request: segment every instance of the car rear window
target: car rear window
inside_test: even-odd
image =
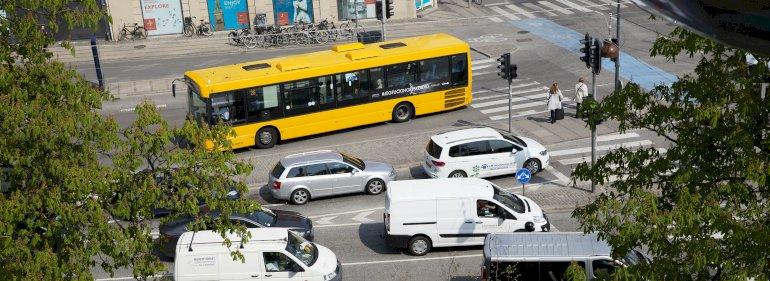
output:
[[[441,155],[442,149],[442,147],[438,145],[431,140],[430,140],[426,148],[427,153],[434,158],[439,159]]]
[[[285,168],[279,161],[274,167],[271,172],[271,174],[274,178],[278,179],[283,173],[285,169]]]

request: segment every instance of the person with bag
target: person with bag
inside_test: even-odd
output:
[[[587,86],[584,82],[584,78],[580,77],[577,84],[575,86],[575,94],[576,110],[575,117],[578,118],[580,117],[580,109],[582,101],[588,96],[588,90]]]
[[[550,120],[552,124],[557,120],[563,119],[564,116],[562,104],[561,102],[563,98],[562,94],[558,87],[558,84],[554,82],[551,86],[547,95],[547,101],[548,109],[550,112]]]

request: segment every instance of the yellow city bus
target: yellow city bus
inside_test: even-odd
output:
[[[232,148],[248,147],[269,148],[279,141],[391,120],[395,122],[406,122],[414,116],[449,110],[468,105],[471,101],[471,72],[469,46],[466,42],[446,34],[429,35],[369,44],[353,43],[333,46],[330,50],[190,71],[185,72],[184,81],[188,89],[188,104],[190,116],[208,124],[226,122],[234,127],[235,137],[231,138]]]

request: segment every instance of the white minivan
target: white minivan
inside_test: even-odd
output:
[[[393,181],[387,191],[384,214],[385,236],[388,244],[397,248],[406,248],[411,255],[424,255],[433,247],[468,246],[483,245],[486,234],[525,231],[550,231],[550,224],[545,214],[537,204],[528,198],[505,191],[486,180],[475,178],[447,178],[439,179]]]
[[[523,168],[529,169],[533,175],[549,166],[549,156],[546,148],[536,141],[525,137],[509,135],[488,127],[479,127],[452,131],[432,136],[426,148],[422,165],[424,172],[432,178],[459,177],[478,177],[482,178],[510,174],[515,174],[518,169]]]
[[[174,280],[178,281],[193,280],[316,280],[320,281],[341,280],[341,265],[334,253],[329,249],[306,240],[299,235],[285,228],[253,228],[248,230],[251,236],[247,242],[242,242],[239,236],[230,233],[228,237],[232,242],[229,248],[223,243],[224,239],[220,234],[213,231],[185,232],[178,240],[174,265]],[[244,262],[239,259],[233,260],[231,253],[237,250],[243,254]]]

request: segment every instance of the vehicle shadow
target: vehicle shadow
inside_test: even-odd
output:
[[[412,179],[428,179],[430,178],[424,171],[421,166],[414,166],[409,168],[409,172]]]
[[[373,223],[361,224],[358,229],[359,237],[362,243],[368,248],[374,252],[378,254],[389,255],[398,254],[402,254],[401,250],[393,248],[387,245],[385,238],[385,234],[384,225],[381,221],[377,223]]]
[[[261,199],[270,204],[275,204],[284,202],[280,200],[273,197],[271,191],[267,185],[264,185],[260,187],[258,195]]]

